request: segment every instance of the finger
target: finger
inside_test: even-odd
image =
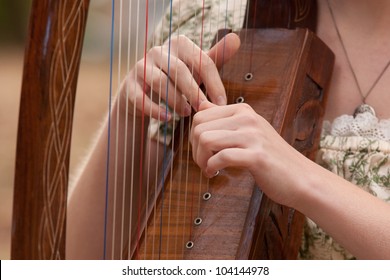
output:
[[[226,143],[223,138],[222,139],[223,135],[226,135],[230,133],[223,131],[219,130],[215,131],[207,131],[200,134],[199,137],[195,137],[194,139],[192,152],[194,161],[197,163],[202,170],[205,170],[207,166],[207,162],[210,157],[224,147],[228,147],[233,143]],[[224,141],[222,145],[221,141]]]
[[[186,63],[184,62],[173,54],[169,54],[166,52],[162,52],[159,56],[155,56],[154,61],[155,66],[165,72],[172,84],[177,85],[176,89],[180,92],[191,105],[197,111],[199,104],[207,99],[205,95],[198,85]],[[171,90],[175,88],[174,86],[170,86]]]
[[[216,105],[212,103],[207,100],[203,101],[205,102],[200,103],[199,107],[198,108],[199,111],[201,111],[215,107]]]
[[[200,137],[205,131],[212,130],[219,130],[225,127],[224,123],[231,121],[229,120],[225,120],[234,114],[229,112],[225,109],[230,106],[219,106],[215,105],[207,101],[205,101],[200,104],[200,111],[195,114],[193,118],[192,125],[190,131],[190,140],[192,145],[192,149],[194,160],[197,153],[198,145],[198,141]]]
[[[157,67],[152,63],[148,63],[147,68],[145,80],[146,84],[151,88],[152,93],[156,93],[158,95],[157,102],[161,100],[165,100],[166,104],[171,108],[177,113],[182,116],[189,116],[191,113],[191,107],[178,89],[161,69]],[[144,66],[139,64],[138,67],[142,70]],[[143,74],[139,78],[142,82]]]
[[[229,33],[219,41],[208,51],[208,55],[214,62],[217,68],[218,69],[222,68],[223,65],[233,57],[233,56],[238,50],[241,44],[240,39],[235,33]],[[209,82],[207,82],[206,86],[207,92],[211,100],[215,103],[219,105],[227,105],[226,93],[222,96],[218,95],[218,91],[215,92],[208,88]],[[211,80],[220,80],[220,77],[212,76],[215,73],[210,73],[210,75]]]
[[[208,135],[209,139],[201,141],[211,141],[207,145],[207,149],[205,149],[204,143],[199,145],[200,149],[197,149],[197,153],[194,157],[194,160],[199,166],[207,177],[212,177],[220,170],[224,169],[228,167],[248,167],[252,155],[249,151],[242,147],[236,142],[224,143],[223,139],[221,138],[217,140],[216,139],[212,140],[213,135]]]
[[[239,148],[231,148],[225,149],[220,151],[209,158],[206,165],[205,169],[203,171],[206,176],[210,178],[214,176],[218,171],[229,167],[236,167],[247,168],[249,165],[247,160],[251,158],[252,154],[247,150]]]
[[[151,117],[157,119],[164,121],[168,121],[172,118],[169,112],[167,115],[165,108],[155,103],[144,93],[143,86],[138,82],[130,82],[126,84],[125,94],[127,98],[127,102],[131,102],[129,103],[132,104],[132,108],[135,110],[135,114],[143,114]],[[131,113],[133,112],[128,112]]]
[[[241,104],[235,104],[223,106],[216,106],[209,102],[202,102],[199,107],[199,111],[194,115],[193,122],[193,127],[197,126],[197,125],[211,121],[230,117],[234,115],[238,112],[246,112],[250,113],[251,109],[249,105],[243,103]]]
[[[229,33],[214,45],[208,52],[209,57],[213,60],[217,68],[219,69],[228,61],[229,61],[238,50],[240,46],[241,42],[239,37],[237,34],[233,33]]]
[[[198,46],[185,36],[179,36],[173,43],[172,50],[177,56],[181,60],[193,71],[193,75],[199,77],[199,79],[195,81],[199,84],[203,83],[212,102],[222,105],[226,104],[226,95],[224,87],[220,78],[218,70],[212,59],[208,55],[207,53],[201,50]]]
[[[193,158],[202,169],[205,169],[207,166],[207,162],[210,157],[224,149],[235,148],[245,148],[245,143],[246,142],[242,141],[243,137],[242,133],[238,132],[234,130],[207,130],[199,135],[199,137],[194,138],[193,153]]]

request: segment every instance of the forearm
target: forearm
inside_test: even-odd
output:
[[[352,184],[340,177],[318,166],[311,168],[311,172],[306,173],[306,184],[301,193],[294,207],[316,222],[320,227],[355,256],[362,259],[390,259],[390,205]]]
[[[131,115],[125,116],[126,112],[123,108],[119,108],[117,101],[113,107],[111,114],[111,126],[106,120],[96,143],[92,149],[89,157],[80,175],[76,180],[69,197],[67,219],[67,258],[96,259],[104,258],[103,251],[105,234],[111,234],[105,230],[105,227],[110,228],[111,218],[106,218],[109,213],[107,213],[106,201],[107,197],[110,199],[109,204],[113,203],[113,194],[115,189],[114,185],[123,185],[123,179],[125,160],[129,166],[133,157],[133,151],[131,147],[133,140],[133,135],[137,136],[134,141],[138,141],[142,132],[142,128],[140,122],[133,122]],[[139,142],[137,142],[137,147],[134,151],[138,152],[134,154],[134,162],[139,161]],[[110,137],[107,136],[110,128]],[[119,113],[119,117],[117,120],[117,113]],[[126,117],[130,118],[126,121]]]

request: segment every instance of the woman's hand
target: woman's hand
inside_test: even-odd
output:
[[[166,43],[162,46],[154,47],[149,50],[144,58],[137,62],[135,66],[130,72],[122,84],[120,92],[121,96],[128,98],[128,102],[139,111],[153,118],[164,120],[169,120],[171,116],[166,116],[166,110],[160,108],[159,101],[164,100],[166,104],[177,112],[180,116],[188,116],[191,112],[191,105],[196,111],[200,103],[207,99],[204,92],[199,89],[199,84],[204,84],[209,98],[213,103],[221,105],[226,104],[226,94],[221,80],[219,76],[218,69],[234,55],[240,46],[240,38],[235,34],[231,33],[221,40],[211,49],[207,52],[203,51],[185,36],[174,37],[171,41]],[[153,97],[149,92],[153,92]],[[130,114],[134,110],[129,110]]]
[[[249,170],[262,190],[272,199],[282,204],[291,206],[292,200],[296,198],[300,184],[299,180],[305,176],[301,174],[308,160],[288,144],[274,129],[266,120],[259,115],[248,105],[244,103],[224,106],[217,106],[206,101],[200,105],[200,110],[194,117],[190,136],[194,161],[198,164],[206,176],[211,177],[219,170],[229,167],[241,167]]]

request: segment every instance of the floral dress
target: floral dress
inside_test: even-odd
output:
[[[332,124],[325,122],[319,151],[317,155],[317,162],[324,167],[351,182],[370,193],[390,203],[390,120],[378,120],[376,116],[371,112],[365,112],[354,116],[343,115],[335,119]],[[307,259],[354,259],[354,256],[349,253],[336,242],[312,221],[308,217],[304,230],[304,234],[302,246],[300,252],[300,258]]]
[[[331,124],[325,121],[317,159],[319,164],[372,194],[390,203],[390,120],[379,121],[372,112],[364,112],[354,117],[345,115],[339,117]],[[246,4],[246,0],[200,0],[186,1],[174,0],[172,7],[172,18],[169,6],[166,14],[157,28],[152,44],[161,44],[169,38],[169,34],[175,35],[184,34],[199,45],[202,32],[203,34],[202,47],[203,51],[208,49],[218,29],[227,28],[238,30],[243,26]],[[354,257],[337,243],[311,220],[307,218],[305,225],[301,249],[298,258],[303,259],[353,259]],[[152,123],[150,131],[152,136],[157,134],[159,123]]]

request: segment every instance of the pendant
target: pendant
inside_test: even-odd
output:
[[[358,106],[355,110],[353,116],[355,117],[359,114],[361,114],[367,112],[371,113],[372,115],[376,116],[376,114],[374,108],[367,104],[362,104]]]

